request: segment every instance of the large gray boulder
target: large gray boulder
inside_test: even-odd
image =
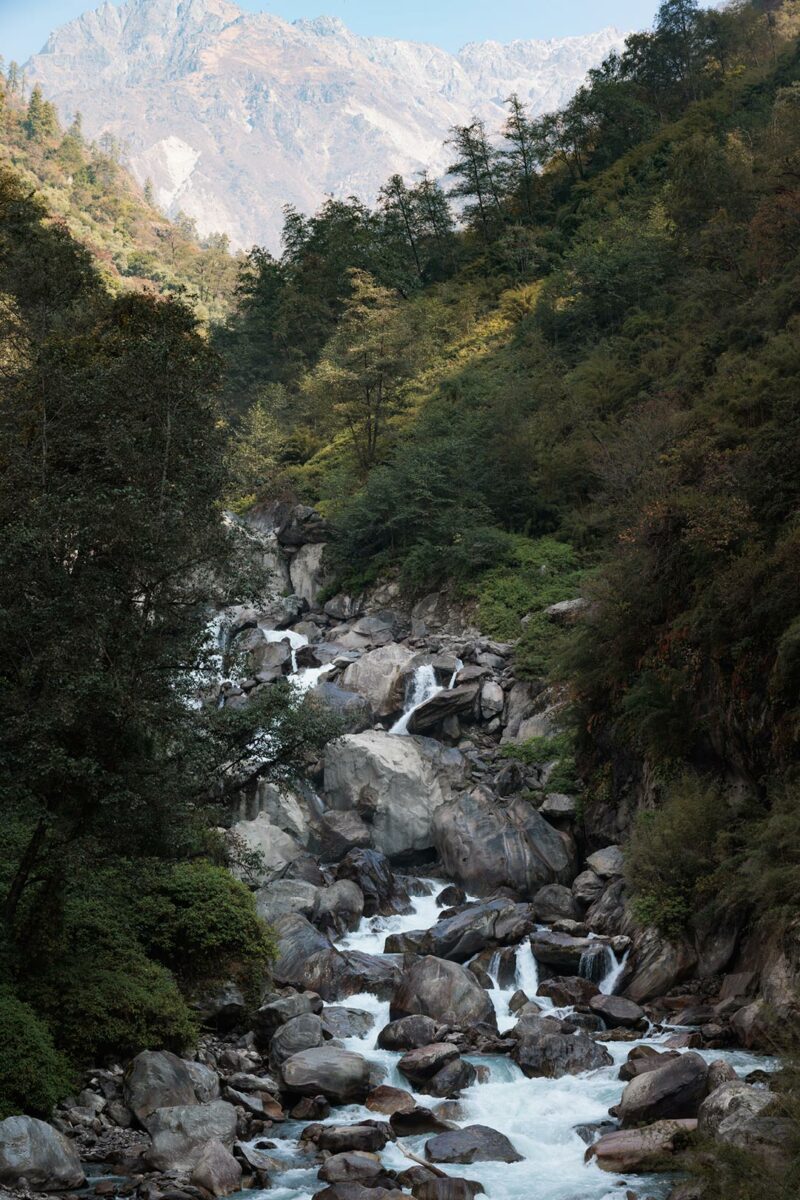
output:
[[[278,942],[278,956],[273,967],[273,977],[278,984],[291,986],[316,993],[328,1002],[366,991],[388,998],[399,981],[400,970],[398,965],[384,956],[373,956],[355,951],[342,952],[335,948],[329,939],[300,914],[289,914],[276,920],[275,926]]]
[[[681,1055],[658,1069],[638,1076],[627,1084],[617,1109],[620,1121],[625,1127],[665,1119],[696,1118],[707,1091],[708,1063],[698,1054],[690,1052]]]
[[[291,583],[294,593],[309,604],[313,609],[326,582],[327,576],[323,559],[325,547],[323,543],[309,543],[300,547],[290,560],[289,569]]]
[[[305,854],[305,849],[298,839],[280,828],[272,822],[267,814],[262,812],[252,819],[239,821],[231,829],[232,840],[259,854],[262,862],[258,881],[262,886],[278,878],[289,864]]]
[[[534,1020],[519,1023],[513,1032],[518,1037],[511,1056],[528,1078],[560,1078],[566,1075],[574,1075],[612,1065],[614,1060],[607,1049],[580,1030],[573,1033],[551,1032],[549,1020]]]
[[[130,1062],[126,1070],[123,1083],[124,1102],[143,1124],[156,1109],[180,1106],[189,1106],[199,1103],[190,1073],[185,1062],[177,1056],[167,1051],[143,1051]]]
[[[773,1093],[753,1087],[741,1080],[725,1082],[715,1089],[701,1104],[698,1114],[699,1129],[701,1133],[723,1142],[743,1148],[758,1138],[758,1119],[774,1100]]]
[[[484,1161],[496,1161],[508,1163],[521,1162],[522,1158],[508,1138],[501,1133],[488,1127],[480,1125],[474,1125],[440,1134],[430,1139],[425,1146],[425,1155],[429,1162],[452,1164],[468,1164]]]
[[[35,1191],[66,1191],[84,1186],[85,1178],[77,1152],[73,1144],[48,1123],[29,1116],[12,1116],[0,1123],[0,1183],[13,1188],[29,1188]]]
[[[624,856],[620,845],[611,845],[592,854],[586,859],[587,867],[602,879],[608,879],[623,875],[624,871]]]
[[[414,656],[413,652],[403,645],[393,642],[362,655],[360,659],[348,666],[340,680],[340,687],[366,698],[376,716],[385,717],[399,712],[403,708],[404,674]]]
[[[645,1173],[677,1170],[680,1166],[679,1155],[688,1148],[697,1127],[697,1120],[692,1119],[658,1121],[642,1129],[630,1130],[616,1130],[603,1136],[586,1151],[587,1160],[594,1159],[602,1170],[615,1173]]]
[[[285,1061],[281,1068],[281,1075],[286,1090],[305,1096],[324,1096],[334,1104],[358,1103],[364,1100],[370,1088],[370,1070],[368,1062],[362,1056],[330,1045],[301,1051]]]
[[[306,1013],[293,1018],[278,1028],[270,1042],[270,1063],[276,1070],[289,1058],[302,1051],[322,1046],[324,1041],[323,1024],[321,1017],[312,1013]]]
[[[402,979],[391,1000],[390,1015],[392,1021],[408,1016],[419,1014],[431,1017],[441,1024],[469,1027],[478,1024],[487,1024],[496,1029],[496,1015],[490,997],[468,970],[458,964],[428,956],[416,961]]]
[[[191,1182],[218,1197],[229,1195],[240,1190],[242,1179],[242,1167],[222,1142],[214,1138],[203,1148],[192,1172]]]
[[[237,1116],[235,1108],[226,1101],[219,1100],[205,1105],[164,1107],[155,1110],[147,1120],[147,1129],[151,1136],[151,1146],[147,1154],[148,1163],[154,1170],[189,1172],[196,1166],[209,1142],[217,1140],[229,1151],[232,1147],[236,1136]]]
[[[554,882],[566,883],[574,872],[571,857],[564,839],[529,803],[518,797],[504,803],[479,788],[437,808],[433,818],[433,840],[447,875],[477,894],[488,894],[502,887],[509,887],[523,895],[534,895],[543,885]]]
[[[314,885],[303,880],[276,879],[257,890],[255,897],[257,910],[260,916],[270,923],[274,923],[279,918],[289,913],[299,913],[308,918],[314,914],[320,889]]]
[[[655,928],[647,928],[636,933],[634,941],[634,975],[625,985],[625,991],[629,998],[640,1004],[648,1000],[665,994],[678,983],[690,975],[697,962],[697,956],[693,947],[684,939],[668,941]]]
[[[314,923],[321,928],[333,930],[340,935],[357,928],[364,913],[364,896],[357,884],[353,880],[342,879],[319,891],[313,917]]]
[[[453,790],[464,778],[464,762],[458,751],[447,751],[437,743],[429,745],[414,739],[373,730],[344,737],[328,745],[325,754],[324,788],[330,807],[339,810],[357,810],[371,827],[373,847],[391,859],[431,850],[434,844],[432,824],[435,811],[452,797]]]
[[[539,922],[550,923],[563,919],[581,921],[582,911],[570,889],[562,884],[548,884],[539,890],[533,898],[533,903],[536,917]]]
[[[427,932],[420,942],[420,952],[458,962],[464,962],[491,945],[517,944],[534,926],[534,913],[530,905],[517,905],[506,899],[497,899],[472,906],[453,917],[441,920]]]
[[[408,731],[413,734],[429,734],[450,717],[473,717],[477,715],[480,684],[475,682],[440,691],[415,709],[408,723]]]

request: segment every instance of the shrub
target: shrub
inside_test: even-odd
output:
[[[29,1006],[21,1001],[9,988],[0,988],[0,1120],[20,1112],[48,1118],[54,1106],[69,1090],[72,1085],[71,1073],[66,1058],[56,1050],[48,1028]]]
[[[574,794],[579,788],[576,762],[573,751],[574,747],[574,736],[567,731],[551,736],[543,736],[532,738],[520,743],[512,743],[504,746],[501,751],[502,756],[532,766],[542,766],[546,764],[554,764],[547,781],[547,791]]]

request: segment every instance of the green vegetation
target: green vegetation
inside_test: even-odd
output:
[[[550,767],[546,786],[548,791],[570,794],[575,794],[580,786],[574,752],[574,738],[568,731],[551,736],[539,736],[520,742],[512,742],[502,747],[501,752],[502,756],[511,760],[520,762],[528,766]]]
[[[204,657],[206,616],[225,581],[247,582],[235,534],[220,521],[221,499],[229,489],[224,430],[217,401],[218,363],[192,312],[176,300],[108,290],[88,253],[61,223],[54,223],[16,175],[3,167],[0,172],[0,337],[3,350],[3,394],[0,413],[0,622],[5,651],[0,669],[0,802],[0,1017],[5,1035],[0,1074],[0,1112],[46,1110],[67,1090],[71,1069],[154,1045],[185,1049],[196,1034],[190,996],[223,976],[254,990],[263,983],[275,947],[247,889],[224,870],[224,846],[210,831],[226,821],[228,795],[261,775],[283,783],[295,779],[336,729],[336,723],[285,684],[266,689],[244,710],[197,707],[192,703]]]

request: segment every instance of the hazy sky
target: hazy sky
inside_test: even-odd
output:
[[[590,32],[612,23],[625,30],[649,26],[659,0],[555,0],[505,0],[501,5],[479,0],[239,0],[240,7],[252,10],[268,10],[289,20],[322,14],[340,16],[355,32],[433,42],[454,51],[466,42],[475,40],[553,37]],[[51,30],[99,4],[94,0],[0,0],[0,51],[7,60],[16,59],[21,62],[41,48]]]

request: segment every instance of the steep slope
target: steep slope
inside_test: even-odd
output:
[[[355,194],[371,202],[390,173],[443,172],[449,157],[442,145],[450,127],[477,114],[497,126],[501,105],[514,88],[538,112],[560,106],[572,94],[590,68],[622,41],[614,28],[586,37],[553,41],[473,44],[455,56],[433,46],[353,35],[339,20],[324,18],[288,23],[268,13],[245,13],[225,0],[131,0],[120,8],[107,4],[56,31],[26,70],[65,115],[80,109],[90,136],[110,132],[124,143],[132,171],[141,184],[150,177],[157,202],[172,215],[182,210],[196,219],[201,233],[225,230],[238,246],[277,243],[284,203],[311,211],[326,194]]]

